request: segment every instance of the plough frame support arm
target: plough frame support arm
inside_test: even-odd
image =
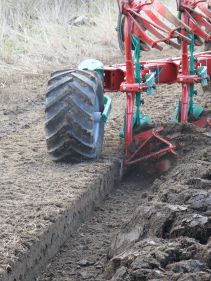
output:
[[[197,83],[206,84],[209,76],[211,76],[211,52],[197,53],[194,54],[194,46],[198,46],[202,45],[204,40],[211,41],[211,25],[210,21],[211,13],[210,9],[206,5],[208,1],[198,0],[177,0],[178,11],[180,16],[176,17],[166,6],[157,0],[119,0],[120,12],[125,16],[124,28],[125,64],[105,67],[104,71],[104,86],[106,91],[120,91],[126,94],[126,105],[124,127],[125,146],[126,156],[125,165],[129,166],[142,161],[153,159],[160,157],[168,153],[175,154],[175,147],[168,141],[159,134],[162,130],[151,130],[138,133],[134,133],[134,113],[135,115],[135,124],[141,127],[139,118],[144,119],[139,107],[141,104],[143,92],[153,94],[156,84],[168,84],[179,83],[182,85],[181,108],[179,112],[180,116],[180,122],[185,125],[189,120],[189,113],[193,108],[193,97],[195,93],[194,85]],[[182,54],[181,57],[163,60],[141,61],[137,53],[137,49],[144,51],[148,51],[153,48],[163,51],[163,43],[167,44],[178,49],[181,45]],[[156,140],[159,144],[158,147],[162,147],[156,152],[152,147]],[[134,51],[133,44],[134,37],[137,44]],[[146,78],[151,77],[150,82]]]

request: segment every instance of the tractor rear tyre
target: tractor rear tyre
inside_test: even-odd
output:
[[[102,80],[100,75],[96,72],[92,71],[76,70],[66,70],[53,73],[48,83],[48,90],[46,95],[45,116],[45,128],[47,147],[50,158],[55,161],[69,160],[72,161],[80,161],[84,159],[98,159],[101,154],[103,144],[104,132],[104,123],[101,118],[101,114],[104,109],[104,101]]]
[[[117,30],[118,40],[119,48],[123,55],[125,54],[124,38],[124,32],[125,20],[125,16],[121,13],[119,13],[118,18],[117,26]]]

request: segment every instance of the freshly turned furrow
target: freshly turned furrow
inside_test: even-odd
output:
[[[94,215],[88,219],[86,223],[82,225],[74,235],[69,239],[65,243],[58,254],[48,266],[46,270],[37,280],[42,281],[62,281],[66,280],[73,281],[78,280],[103,281],[105,280],[104,271],[104,267],[107,261],[107,256],[110,242],[114,234],[121,226],[124,223],[133,215],[134,206],[137,206],[143,199],[146,195],[145,192],[150,190],[150,187],[153,181],[153,177],[151,178],[138,175],[134,173],[133,178],[129,177],[116,189],[109,195],[106,198],[105,202],[96,207]]]
[[[175,142],[182,142],[183,146],[179,152],[179,160],[166,175],[158,176],[137,169],[128,175],[120,187],[108,196],[106,202],[96,208],[95,215],[79,228],[77,232],[64,244],[59,253],[52,261],[38,279],[40,281],[81,281],[85,280],[96,281],[110,280],[115,281],[140,280],[159,280],[188,281],[192,280],[209,281],[211,274],[211,257],[210,253],[211,217],[211,139],[191,126],[183,127],[176,126],[173,131],[182,132],[175,140]]]

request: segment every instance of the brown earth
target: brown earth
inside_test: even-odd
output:
[[[84,280],[97,281],[111,280],[116,281],[169,280],[210,280],[211,272],[210,238],[211,233],[210,216],[210,191],[211,185],[210,178],[211,166],[210,162],[211,158],[211,139],[205,135],[207,130],[197,130],[189,126],[182,128],[175,126],[174,131],[183,133],[173,140],[183,145],[179,152],[179,160],[167,175],[156,175],[146,171],[142,171],[138,168],[128,173],[121,186],[109,196],[103,204],[96,208],[94,217],[89,220],[67,241],[58,254],[48,266],[46,270],[37,280],[42,281],[80,281]],[[168,131],[172,131],[172,126],[167,126]]]
[[[85,280],[102,281],[106,280],[119,281],[172,280],[182,281],[197,280],[211,280],[211,264],[210,237],[211,233],[210,216],[210,192],[211,184],[210,180],[211,166],[211,140],[206,129],[196,129],[191,126],[177,126],[167,125],[164,131],[177,133],[173,141],[180,148],[178,152],[178,160],[166,175],[157,175],[138,167],[134,170],[129,172],[121,186],[109,196],[103,204],[96,208],[94,217],[87,221],[65,244],[43,273],[37,280],[42,281],[80,281]],[[158,123],[169,122],[180,92],[180,87],[167,85],[158,87],[159,93],[155,96],[146,98],[145,113],[149,113],[154,117],[154,121]],[[202,101],[203,97],[199,95],[198,100]],[[154,58],[159,55],[155,51]]]
[[[8,280],[14,273],[16,277],[15,269],[29,254],[33,255],[32,248],[34,247],[38,249],[39,240],[51,231],[62,216],[65,218],[65,213],[89,191],[90,187],[94,187],[99,181],[104,183],[104,178],[110,170],[114,168],[114,164],[121,151],[121,143],[116,132],[119,125],[116,120],[121,118],[122,111],[119,105],[119,94],[113,96],[114,106],[119,109],[114,113],[109,126],[110,130],[110,134],[105,141],[105,150],[102,158],[97,162],[86,162],[79,164],[73,165],[65,163],[57,164],[50,161],[46,152],[46,148],[44,132],[44,113],[45,87],[47,75],[43,77],[30,77],[22,84],[17,81],[13,84],[1,90],[0,131],[0,198],[0,280]],[[60,236],[56,244],[57,245],[49,257],[53,255],[58,249],[59,241],[64,242],[69,233],[63,234],[57,230]],[[34,252],[35,260],[31,256],[29,264],[25,261],[29,268],[37,261],[36,252]],[[41,246],[45,248],[45,243],[42,241]],[[6,273],[9,277],[3,277]],[[51,237],[50,240],[47,244],[51,244]],[[20,272],[20,279],[23,278]]]
[[[9,275],[13,268],[14,264],[21,261],[22,257],[29,251],[31,244],[38,240],[55,222],[65,211],[95,180],[109,170],[113,161],[122,155],[122,141],[118,138],[118,133],[123,117],[125,100],[123,95],[118,93],[112,94],[113,108],[111,118],[107,126],[104,152],[101,160],[95,163],[83,163],[75,165],[67,164],[56,164],[50,161],[46,152],[43,125],[44,121],[44,94],[47,75],[38,76],[18,76],[8,80],[7,84],[2,86],[0,98],[1,109],[0,114],[0,155],[1,159],[0,172],[0,214],[0,274],[6,271]],[[113,232],[120,229],[122,222],[126,221],[134,211],[133,207],[139,205],[138,200],[144,195],[138,189],[151,186],[151,180],[147,178],[147,184],[143,183],[143,177],[129,184],[125,184],[117,191],[117,196],[112,195],[119,205],[116,217],[117,210],[113,210],[112,203],[108,203],[110,207],[106,213],[107,207],[99,207],[100,214],[98,220],[102,220],[100,216],[105,213],[105,219],[102,219],[105,224],[105,230],[101,224],[95,224],[95,217],[92,223],[84,226],[68,243],[74,246],[75,252],[71,252],[72,246],[64,250],[67,254],[63,260],[71,260],[72,265],[66,264],[64,271],[67,276],[60,274],[62,264],[57,260],[53,263],[52,276],[42,277],[46,280],[72,280],[77,281],[85,279],[90,280],[103,280],[102,274],[109,245]],[[155,123],[169,122],[181,91],[179,86],[158,86],[158,94],[152,97],[146,97],[144,112],[153,116]],[[85,262],[78,264],[82,259],[86,259],[86,244],[90,244],[91,249],[95,249],[94,258],[99,256],[99,249],[102,250],[102,261],[99,257],[99,267],[95,263],[94,267],[101,272],[100,279],[96,277],[86,277],[87,269],[81,278],[76,276]],[[175,51],[168,49],[165,56],[176,55]],[[155,52],[150,54],[150,58],[160,57],[161,53]],[[98,236],[95,227],[100,231]],[[96,239],[91,238],[86,241],[86,237],[92,237]],[[105,240],[103,234],[107,234]],[[130,201],[131,195],[134,200]]]
[[[177,144],[182,142],[182,148],[179,152],[179,158],[175,166],[168,174],[155,180],[150,191],[137,207],[131,219],[125,223],[114,237],[110,247],[108,256],[110,260],[106,268],[106,277],[111,281],[142,280],[210,280],[211,276],[211,243],[210,239],[211,233],[211,138],[206,136],[206,131],[202,130],[197,130],[191,127],[182,128],[182,135],[176,140]]]

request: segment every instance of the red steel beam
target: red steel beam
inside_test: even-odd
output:
[[[145,68],[140,71],[143,78],[147,73],[152,72],[156,72],[156,84],[169,84],[178,82],[178,78],[180,73],[180,69],[182,61],[182,59],[178,57],[171,59],[166,59],[147,61],[141,61],[141,65]],[[105,91],[110,92],[120,91],[121,85],[125,81],[126,73],[126,64],[120,64],[113,66],[105,66]],[[197,53],[196,52],[195,57],[197,61],[197,65],[207,66],[208,74],[211,77],[211,51],[207,52]],[[133,73],[136,66],[133,66]]]

